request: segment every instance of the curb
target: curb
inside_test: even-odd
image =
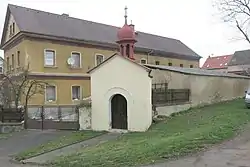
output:
[[[91,137],[85,140],[78,141],[64,146],[59,147],[55,149],[53,149],[49,151],[37,154],[33,156],[31,156],[27,158],[20,160],[21,161],[14,159],[16,158],[12,158],[9,160],[13,163],[18,164],[25,164],[38,165],[42,166],[47,165],[49,164],[38,163],[30,162],[26,162],[24,161],[32,158],[37,157],[41,155],[45,154],[58,150],[62,149],[66,147],[80,143],[84,141],[90,140],[94,138],[99,137],[108,133],[109,132],[105,132],[103,133],[102,133],[98,135]]]
[[[8,161],[14,164],[20,165],[23,164],[21,165],[26,164],[28,164],[34,166],[46,166],[50,164],[48,163],[43,163],[29,162],[25,162],[25,160],[23,160],[19,161],[14,159],[11,159]]]
[[[18,165],[23,164],[21,161],[15,160],[14,158],[12,158],[8,161],[14,164],[20,164]]]

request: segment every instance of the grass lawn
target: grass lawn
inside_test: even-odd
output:
[[[175,158],[201,150],[211,145],[232,137],[247,123],[250,121],[250,110],[246,109],[243,100],[238,100],[231,101],[200,108],[191,109],[186,112],[183,112],[170,118],[165,121],[152,126],[151,129],[144,133],[131,133],[125,134],[115,141],[111,141],[100,145],[86,148],[79,152],[69,156],[61,157],[50,163],[55,167],[72,167],[76,166],[81,167],[100,167],[137,166],[143,164],[148,164],[158,160],[166,159]]]
[[[15,159],[17,160],[21,160],[36,156],[53,150],[66,146],[72,144],[86,140],[99,135],[103,134],[104,132],[83,131],[77,131],[69,134],[70,135],[63,136],[57,139],[30,149],[26,150],[15,155]]]

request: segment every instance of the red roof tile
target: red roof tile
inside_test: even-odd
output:
[[[233,55],[224,55],[224,56],[208,57],[202,67],[204,69],[219,69],[227,67],[227,65],[231,59]]]

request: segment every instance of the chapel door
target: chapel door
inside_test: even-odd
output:
[[[111,100],[111,111],[112,119],[111,117],[112,125],[112,129],[128,129],[127,116],[127,101],[125,97],[119,94],[115,94]]]

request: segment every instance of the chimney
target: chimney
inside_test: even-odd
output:
[[[69,14],[63,13],[62,16],[69,17]]]

